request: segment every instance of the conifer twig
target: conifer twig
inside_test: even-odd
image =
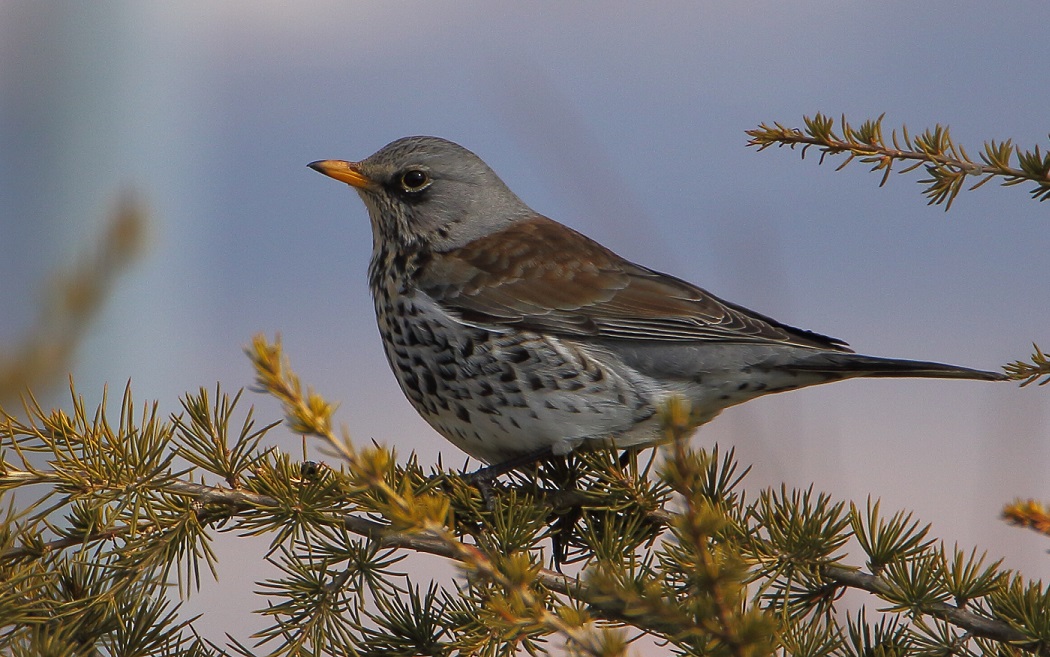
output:
[[[342,521],[346,529],[360,536],[379,542],[382,547],[407,549],[450,559],[462,559],[463,552],[441,539],[413,532],[398,531],[381,522],[357,516],[345,516]],[[1028,638],[1002,621],[987,618],[946,603],[941,603],[927,610],[930,615],[947,621],[979,637],[1009,642],[1021,642]],[[619,609],[599,595],[589,599],[587,585],[578,579],[550,569],[542,568],[537,570],[536,581],[550,591],[575,597],[598,607],[609,615],[610,620],[628,620]],[[242,507],[249,504],[266,506],[275,505],[277,501],[256,494],[212,487],[182,481],[169,483],[166,488],[171,492],[193,496],[203,503],[220,503],[235,507]],[[884,595],[890,588],[883,578],[851,568],[833,564],[822,567],[822,574],[837,585]],[[673,629],[652,627],[658,632]],[[661,522],[668,517],[663,514],[659,514]]]
[[[1004,368],[1005,373],[1012,379],[1021,381],[1021,388],[1035,382],[1041,377],[1046,377],[1037,384],[1041,386],[1050,383],[1050,357],[1042,351],[1038,345],[1033,344],[1034,351],[1029,362],[1017,361],[1007,364]]]
[[[931,205],[944,205],[947,212],[956,197],[965,187],[968,177],[979,178],[969,189],[976,189],[995,177],[1001,180],[1002,187],[1032,182],[1036,185],[1029,191],[1033,198],[1040,201],[1050,199],[1050,151],[1044,152],[1038,145],[1028,152],[1014,145],[1012,140],[985,142],[977,161],[968,155],[966,149],[952,140],[949,128],[939,125],[916,136],[911,135],[906,126],[892,130],[888,141],[884,138],[883,115],[854,127],[843,115],[836,132],[834,119],[817,112],[812,118],[803,117],[804,128],[792,128],[775,121],[772,126],[765,123],[745,132],[750,138],[747,144],[761,151],[771,146],[800,146],[803,159],[810,148],[817,148],[821,154],[818,162],[823,163],[825,157],[846,154],[846,159],[836,169],[842,169],[855,159],[871,166],[871,171],[882,171],[881,186],[886,183],[895,163],[902,163],[905,167],[899,173],[907,173],[923,165],[929,176],[918,183],[927,185],[923,192]]]
[[[81,253],[73,264],[54,273],[36,321],[20,343],[0,349],[0,400],[16,398],[30,388],[49,386],[61,378],[91,319],[98,313],[114,282],[141,251],[147,220],[143,202],[132,194],[125,194],[117,203],[94,250]]]

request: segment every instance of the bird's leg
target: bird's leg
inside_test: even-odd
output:
[[[630,448],[623,450],[618,459],[618,464],[621,471],[627,468],[631,461],[634,455],[639,450]]]
[[[471,473],[466,474],[462,477],[467,483],[476,487],[482,496],[485,508],[489,509],[493,508],[492,487],[492,482],[497,478],[514,470],[525,466],[532,465],[553,455],[549,446],[534,452],[523,454],[501,462],[483,467]]]
[[[498,477],[525,466],[532,465],[552,456],[552,451],[548,446],[539,450],[513,457],[504,461],[483,467],[471,473],[464,475],[464,479],[472,485],[489,484]]]

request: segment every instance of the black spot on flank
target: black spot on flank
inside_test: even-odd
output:
[[[425,387],[425,392],[430,395],[435,395],[437,388],[437,382],[432,372],[425,368],[421,373],[423,382]]]
[[[521,428],[518,422],[512,417],[508,417],[508,420],[512,426],[519,429]]]
[[[724,401],[730,399],[730,395],[726,394],[722,394],[724,395],[720,395],[719,399]]]
[[[750,385],[746,382],[743,383],[740,383],[737,388],[738,391],[743,391],[748,389]]]
[[[564,383],[563,385],[564,389],[571,391],[575,391],[584,388],[584,384],[576,380],[572,380]]]
[[[494,392],[494,390],[490,384],[482,380],[478,382],[479,386],[479,390],[478,395],[482,397],[486,397],[491,396]]]
[[[530,353],[523,347],[519,345],[505,350],[505,353],[508,361],[517,364],[522,363],[530,359]]]
[[[558,407],[548,400],[545,400],[544,403],[545,407],[552,410],[558,410]]]
[[[465,358],[470,356],[474,354],[475,349],[475,345],[473,340],[466,340],[459,348],[460,355]]]
[[[543,387],[543,382],[541,377],[535,374],[530,374],[528,377],[528,384],[533,391],[541,390],[544,386]]]
[[[455,411],[458,418],[464,422],[470,422],[470,415],[468,410],[464,407],[458,404]]]
[[[499,378],[500,381],[505,383],[515,381],[517,378],[517,374],[513,368],[507,367],[503,367]]]

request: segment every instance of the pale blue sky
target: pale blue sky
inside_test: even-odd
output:
[[[231,390],[251,383],[242,348],[258,331],[279,332],[301,377],[341,405],[338,417],[360,441],[374,439],[455,463],[463,458],[415,415],[398,391],[380,350],[364,276],[371,241],[364,209],[352,191],[305,168],[317,158],[361,159],[399,136],[434,133],[477,151],[533,208],[584,232],[630,258],[684,278],[782,321],[845,339],[858,351],[992,368],[1028,354],[1032,340],[1050,345],[1047,294],[1048,206],[1030,201],[1023,188],[986,187],[960,197],[950,214],[925,205],[914,175],[893,177],[884,189],[859,163],[839,172],[786,150],[747,150],[744,131],[766,120],[796,125],[816,110],[860,122],[885,112],[887,128],[906,123],[913,132],[942,121],[974,156],[985,138],[1046,143],[1050,100],[1045,31],[1050,15],[1047,3],[902,2],[678,3],[298,3],[52,3],[0,3],[0,303],[0,337],[12,341],[31,320],[33,297],[43,278],[93,233],[116,191],[131,184],[145,193],[155,218],[148,255],[120,284],[75,361],[74,375],[87,397],[132,378],[137,397],[176,410],[178,394],[220,381]],[[749,485],[814,485],[844,498],[883,497],[883,509],[911,508],[950,544],[977,545],[1034,577],[1050,577],[1046,540],[1000,523],[997,509],[1015,496],[1047,497],[1047,390],[962,382],[858,381],[767,398],[728,411],[694,438],[699,443],[735,444],[743,461],[756,463]],[[271,440],[298,451],[298,439],[278,430]],[[251,395],[267,420],[277,412],[265,399]]]

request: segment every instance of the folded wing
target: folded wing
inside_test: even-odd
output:
[[[774,343],[845,352],[850,351],[843,341],[788,326],[768,317],[724,301],[692,284],[629,262],[590,239],[545,217],[536,216],[452,251],[434,254],[416,274],[416,285],[454,315],[472,324],[526,329],[568,336],[639,340]]]

